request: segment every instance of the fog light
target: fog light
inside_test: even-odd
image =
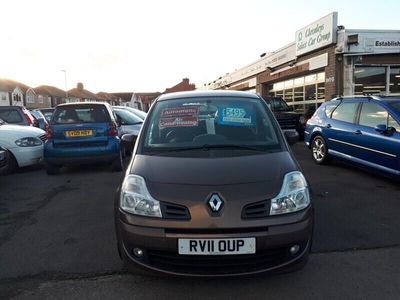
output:
[[[138,257],[142,257],[144,253],[142,249],[138,248],[134,248],[133,251],[134,255]]]
[[[294,255],[298,253],[300,249],[300,246],[296,244],[296,245],[291,246],[289,252],[290,250],[290,254]]]

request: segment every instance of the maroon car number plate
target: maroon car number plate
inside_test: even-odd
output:
[[[253,237],[249,238],[235,238],[213,239],[178,239],[178,253],[184,255],[223,255],[246,254],[254,254],[256,251],[256,239]]]

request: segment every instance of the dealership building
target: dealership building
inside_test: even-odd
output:
[[[281,96],[295,109],[307,110],[316,108],[318,104],[337,96],[342,95],[393,94],[400,93],[400,30],[354,30],[337,25],[337,13],[334,12],[300,29],[295,32],[295,41],[271,53],[261,55],[260,59],[240,69],[225,75],[212,82],[205,84],[202,88],[209,89],[224,89],[248,91],[257,93],[264,97],[269,96]]]

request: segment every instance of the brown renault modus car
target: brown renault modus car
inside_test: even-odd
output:
[[[236,276],[280,271],[293,271],[304,266],[308,257],[312,239],[313,213],[308,184],[290,150],[288,144],[295,143],[298,137],[296,132],[282,132],[273,115],[261,97],[250,93],[226,91],[172,93],[160,96],[152,106],[137,140],[127,172],[115,200],[115,221],[119,252],[128,270],[135,271],[139,268],[171,275],[194,276]]]

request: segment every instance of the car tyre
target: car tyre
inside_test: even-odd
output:
[[[118,172],[122,171],[124,166],[123,165],[123,160],[124,162],[122,151],[125,151],[122,149],[120,149],[119,154],[119,156],[113,161],[112,166],[112,170],[116,172]]]
[[[51,163],[46,163],[45,165],[46,173],[49,175],[56,175],[59,171],[60,167],[58,165],[50,164]]]
[[[13,154],[9,151],[8,150],[6,154],[8,158],[7,160],[7,164],[4,167],[0,169],[0,175],[4,175],[11,174],[16,171],[17,167],[18,169],[18,164]]]
[[[329,161],[328,150],[325,140],[322,136],[318,135],[313,138],[311,145],[312,155],[314,161],[318,164],[325,164]]]

